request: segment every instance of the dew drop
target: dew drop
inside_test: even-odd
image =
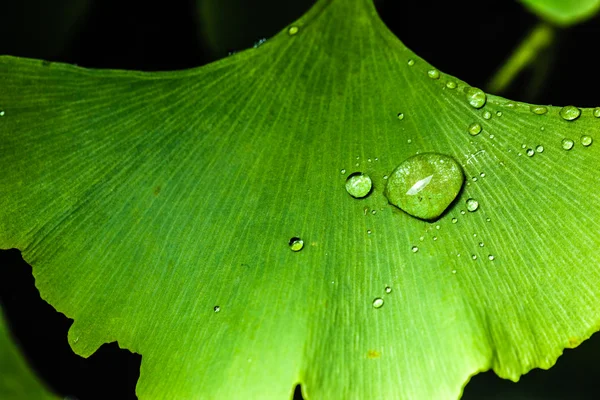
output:
[[[535,114],[540,115],[546,114],[548,112],[548,108],[544,106],[532,106],[534,105],[530,106],[530,111]]]
[[[428,76],[432,79],[438,79],[440,78],[440,74],[438,70],[436,69],[432,69],[427,72]]]
[[[500,111],[497,111],[496,114],[499,118],[500,117],[504,114]]]
[[[544,149],[545,148],[541,145],[539,145],[536,147],[536,151],[539,153],[543,153]]]
[[[472,198],[469,198],[466,202],[466,206],[468,211],[470,212],[474,212],[479,208],[479,204],[478,201]]]
[[[564,150],[571,150],[574,146],[574,141],[570,139],[564,138],[561,143]]]
[[[369,235],[373,232],[371,230],[367,230],[367,234]]]
[[[488,254],[488,258],[491,262],[492,261],[495,259],[495,256],[491,254],[489,256]]]
[[[482,128],[480,124],[478,123],[471,123],[468,128],[468,132],[473,136],[475,136],[479,134],[482,130]]]
[[[478,180],[478,178],[476,177],[472,177],[472,181],[475,182],[479,181]]]
[[[526,152],[527,156],[531,157],[534,156],[535,152],[533,149],[527,149]]]
[[[371,211],[372,215],[374,215],[378,212],[375,210],[373,210]]]
[[[454,81],[449,81],[446,83],[446,87],[449,89],[454,89],[458,86],[457,85]]]
[[[420,249],[416,246],[412,246],[411,250],[413,253],[417,253],[419,250]]]
[[[559,114],[563,119],[568,121],[572,121],[578,118],[581,114],[581,110],[574,106],[571,105],[563,107],[560,111]]]
[[[480,242],[479,245],[479,247],[484,247],[485,246],[484,242]]]
[[[340,171],[342,175],[346,173],[346,170],[345,169],[341,169],[341,171]]]
[[[593,113],[594,117],[599,118],[600,118],[600,107],[596,107],[593,111]]]
[[[480,89],[474,87],[470,87],[466,92],[466,96],[467,100],[471,106],[477,109],[482,108],[486,104],[487,98],[485,93]]]
[[[481,178],[485,178],[486,174],[483,172],[481,172],[480,175]]]
[[[267,40],[266,38],[262,38],[260,39],[256,42],[254,43],[253,47],[256,48],[257,48],[264,44]]]
[[[290,28],[289,26],[288,33],[291,37],[292,36],[296,35],[299,31],[299,30],[298,26],[291,26]]]
[[[216,305],[213,309],[215,313],[221,312],[220,311],[220,306]]]
[[[410,66],[412,66],[416,63],[415,62],[413,59],[409,59],[407,63],[409,67]]]
[[[3,117],[5,115],[5,111],[4,110],[0,110],[0,117]]]
[[[486,217],[486,221],[489,222],[492,220],[488,217],[487,219]]]
[[[292,237],[289,242],[289,246],[292,251],[296,252],[301,251],[304,245],[304,242],[301,238],[297,237]]]
[[[470,257],[474,260],[477,260],[477,255],[474,254]]]
[[[372,304],[373,308],[378,309],[382,307],[384,303],[384,300],[381,298],[375,298]]]
[[[464,182],[464,176],[461,167],[452,157],[437,153],[423,153],[411,157],[402,162],[392,173],[387,183],[384,194],[390,203],[413,216],[425,220],[431,220],[440,216],[457,196]]]
[[[592,137],[588,135],[583,135],[585,136],[581,136],[580,141],[581,139],[581,144],[585,147],[587,147],[591,145],[593,141]]]
[[[405,116],[403,113],[399,113],[398,112],[397,117],[399,120],[403,120]]]
[[[460,211],[461,215],[465,215],[466,214],[465,210],[462,210]]]
[[[482,115],[484,119],[488,120],[491,119],[492,115],[489,111],[485,111]]]
[[[392,288],[390,286],[386,286],[388,287],[385,287],[385,293],[389,294],[390,293],[392,292]]]
[[[370,177],[360,172],[356,172],[348,176],[345,186],[347,191],[352,197],[357,198],[363,198],[367,196],[371,191],[372,187],[372,182]]]
[[[386,176],[385,174],[383,177],[384,180],[387,180],[388,178],[387,174]]]
[[[456,224],[458,222],[457,218],[452,218],[451,222],[454,224]]]
[[[452,273],[455,274],[456,274],[457,271],[456,270],[452,270]]]

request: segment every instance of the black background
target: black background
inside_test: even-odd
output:
[[[286,26],[310,7],[313,1],[222,0],[237,16],[236,25],[229,28],[232,36],[230,48],[211,48],[198,34],[193,0],[173,0],[156,8],[140,0],[97,0],[78,25],[78,29],[63,50],[43,58],[97,68],[133,69],[151,71],[191,68],[208,63],[230,52],[250,47],[262,37],[268,38]],[[69,348],[66,337],[71,321],[40,299],[28,265],[23,262],[17,250],[0,251],[0,300],[15,339],[32,366],[56,393],[81,399],[134,399],[141,357],[119,348],[115,343],[105,345],[87,360],[77,356]],[[505,0],[434,2],[428,1],[376,0],[378,10],[389,28],[415,52],[441,70],[482,88],[527,32],[539,21],[515,1]],[[524,73],[505,95],[511,99],[558,105],[573,104],[590,107],[600,105],[599,82],[600,59],[596,54],[599,47],[600,19],[595,18],[572,28],[561,30],[560,37],[553,49],[554,59],[543,89],[536,94],[528,90],[531,74]],[[521,378],[518,384],[498,379],[491,371],[474,377],[465,390],[463,399],[599,399],[596,382],[600,374],[600,340],[596,335],[575,350],[567,350],[550,371],[535,370]],[[29,17],[28,13],[17,12],[11,18],[15,25],[0,26],[0,53],[42,59],[42,51],[26,44],[40,35],[52,35],[41,27],[23,32],[16,27]],[[3,6],[6,1],[0,1],[0,9],[10,9]]]

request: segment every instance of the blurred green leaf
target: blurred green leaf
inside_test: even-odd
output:
[[[471,374],[492,368],[501,376],[515,380],[534,367],[549,368],[566,347],[574,347],[598,329],[600,310],[599,234],[600,200],[595,194],[600,147],[581,138],[598,131],[600,111],[536,107],[477,92],[464,82],[438,71],[410,51],[388,31],[369,0],[321,0],[297,22],[260,46],[198,69],[164,73],[92,70],[13,57],[0,57],[0,248],[19,248],[32,267],[41,296],[74,321],[68,336],[75,353],[88,357],[103,343],[113,341],[143,356],[137,392],[140,398],[289,398],[298,382],[308,399],[357,398],[449,399],[458,397]],[[462,167],[467,179],[454,204],[434,223],[416,219],[390,205],[383,194],[387,177],[405,158],[428,151],[451,155]],[[370,175],[374,186],[370,195],[358,200],[346,193],[345,180],[353,171]],[[289,245],[292,238],[303,239],[304,248],[293,252]],[[477,200],[478,208],[466,212],[468,198]],[[574,140],[571,150],[565,150],[564,139]]]
[[[4,400],[21,400],[25,399],[32,400],[57,399],[61,397],[51,394],[48,390],[37,378],[26,363],[9,334],[1,307],[0,309],[0,398]]]
[[[597,13],[600,8],[600,0],[520,0],[526,7],[544,19],[555,24],[565,26],[575,24],[592,17]]]

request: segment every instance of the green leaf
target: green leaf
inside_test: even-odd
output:
[[[0,57],[0,223],[0,248],[18,247],[32,267],[42,297],[74,321],[68,336],[75,353],[88,357],[103,343],[113,341],[143,356],[137,391],[140,398],[289,398],[298,382],[308,399],[357,398],[451,399],[458,397],[470,375],[492,368],[502,377],[514,380],[534,367],[549,368],[566,347],[574,347],[598,329],[600,309],[599,233],[600,199],[596,194],[600,146],[583,146],[579,137],[598,131],[600,111],[562,112],[556,107],[538,108],[473,91],[467,84],[437,70],[411,52],[389,32],[368,0],[321,0],[296,23],[259,47],[194,70],[163,73],[94,70],[11,57]],[[429,151],[453,157],[460,165],[467,179],[455,200],[435,223],[417,219],[390,205],[385,197],[386,177],[408,157]],[[356,171],[372,178],[372,192],[360,200],[346,191],[346,178]],[[563,150],[563,139],[574,140],[571,150]]]
[[[595,15],[600,8],[600,0],[520,0],[523,4],[533,12],[537,14],[544,19],[555,24],[565,26],[578,23]]]
[[[16,400],[29,399],[33,400],[54,399],[58,399],[59,397],[51,394],[37,378],[26,363],[9,334],[4,318],[2,310],[0,307],[0,397],[4,400]]]

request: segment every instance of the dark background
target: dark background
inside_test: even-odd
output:
[[[263,37],[268,38],[285,27],[309,8],[313,1],[239,0],[206,0],[219,5],[210,17],[219,19],[219,46],[202,36],[203,18],[197,18],[193,0],[173,0],[152,8],[140,0],[94,0],[80,18],[72,19],[68,33],[55,40],[55,27],[43,22],[51,19],[43,7],[36,7],[36,0],[22,1],[28,6],[15,6],[20,0],[0,1],[0,53],[72,63],[87,67],[129,69],[152,71],[190,68],[208,63],[233,51],[248,48]],[[141,360],[140,356],[121,349],[114,343],[105,345],[87,360],[73,354],[67,342],[67,332],[71,321],[40,299],[31,274],[31,267],[23,262],[17,250],[0,251],[0,300],[15,339],[32,366],[56,393],[81,399],[133,399]],[[419,55],[443,71],[482,88],[527,32],[535,26],[538,19],[513,0],[468,0],[448,2],[375,0],[379,12],[391,30]],[[600,105],[600,83],[595,72],[600,70],[600,57],[596,57],[600,30],[600,17],[560,32],[560,38],[548,54],[549,73],[540,91],[531,89],[532,73],[524,73],[504,96],[517,100],[558,105],[574,104],[589,107]],[[596,382],[600,375],[600,338],[596,335],[575,350],[567,350],[550,371],[535,370],[521,378],[518,384],[498,379],[491,371],[474,377],[467,387],[463,399],[599,399]],[[51,2],[60,13],[59,0]]]

